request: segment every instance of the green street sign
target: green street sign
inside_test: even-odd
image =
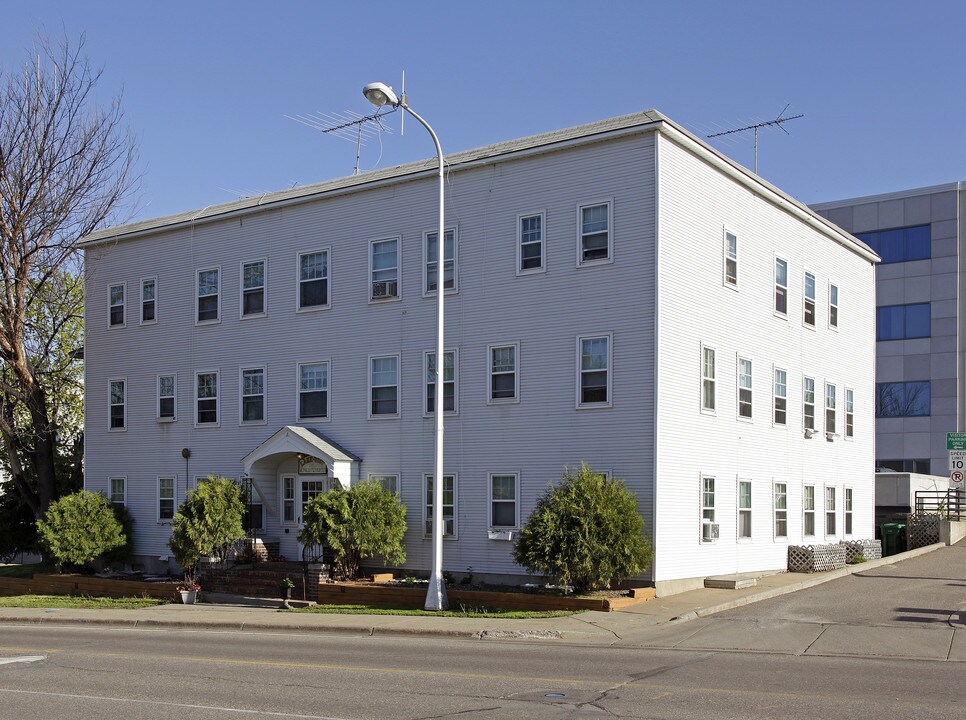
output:
[[[951,432],[947,434],[947,450],[966,450],[966,433],[962,432]]]

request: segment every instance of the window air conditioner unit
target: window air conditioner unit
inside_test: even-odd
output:
[[[493,540],[511,541],[514,537],[515,533],[509,530],[488,530],[488,539]]]
[[[829,442],[833,442],[836,435],[836,434],[831,432],[827,432],[826,435],[826,440]]]
[[[720,527],[718,523],[703,523],[702,528],[702,540],[706,542],[719,539]]]
[[[395,297],[397,296],[397,281],[374,281],[372,284],[372,299],[380,298]]]
[[[814,430],[810,428],[806,428],[804,431],[804,436],[806,439],[810,439],[815,434]]]

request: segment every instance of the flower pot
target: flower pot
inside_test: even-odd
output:
[[[197,594],[196,590],[180,590],[181,602],[186,605],[193,604],[196,602]]]

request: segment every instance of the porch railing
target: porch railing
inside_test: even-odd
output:
[[[947,490],[920,490],[915,492],[915,513],[934,513],[939,515],[944,519],[960,521],[966,519],[966,493],[962,490],[951,489]]]

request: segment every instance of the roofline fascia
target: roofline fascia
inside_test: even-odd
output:
[[[813,203],[809,203],[809,207],[825,210],[871,203],[902,199],[952,191],[962,191],[964,184],[961,180],[948,183],[891,192]]]

